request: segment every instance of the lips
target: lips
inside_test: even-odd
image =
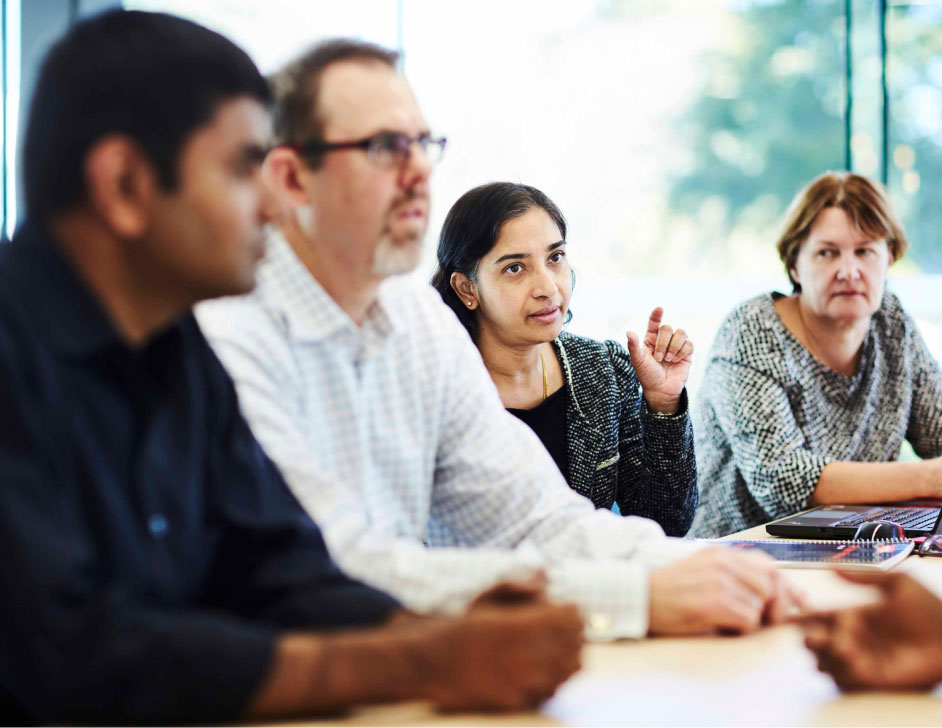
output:
[[[398,210],[395,215],[395,218],[399,220],[414,219],[420,219],[424,220],[427,216],[427,210],[425,204],[418,202],[413,202]]]
[[[560,310],[560,306],[548,306],[528,315],[528,317],[542,323],[549,323],[553,321],[558,317]]]

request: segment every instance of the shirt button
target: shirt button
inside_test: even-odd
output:
[[[148,518],[148,529],[153,538],[159,539],[165,537],[169,524],[167,519],[163,514],[155,513]]]

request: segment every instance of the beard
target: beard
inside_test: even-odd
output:
[[[372,272],[377,276],[382,278],[409,273],[416,269],[420,259],[424,234],[418,235],[411,235],[398,240],[387,230],[376,247],[372,261]]]
[[[380,242],[374,254],[372,265],[372,270],[375,275],[383,278],[412,272],[418,265],[422,247],[421,237],[402,242],[395,242],[391,236],[387,235]]]
[[[416,185],[404,191],[404,194],[391,205],[385,228],[373,254],[372,267],[373,274],[382,278],[409,273],[415,270],[419,264],[428,222],[427,215],[420,227],[407,225],[403,230],[399,222],[393,217],[397,211],[414,200],[424,201],[427,214],[428,194],[426,185]]]

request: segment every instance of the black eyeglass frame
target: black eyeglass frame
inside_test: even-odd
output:
[[[916,551],[919,557],[938,557],[942,556],[942,534],[928,534],[919,545]]]
[[[416,137],[394,132],[381,132],[368,137],[357,140],[330,142],[319,140],[312,140],[299,144],[293,144],[283,145],[301,154],[308,155],[316,155],[336,151],[355,149],[360,149],[367,152],[369,158],[375,162],[382,151],[379,144],[392,138],[406,141],[397,152],[403,154],[400,164],[404,163],[408,160],[412,145],[418,144],[427,156],[429,145],[437,145],[440,149],[435,161],[443,156],[447,141],[446,137],[433,138],[430,134],[422,134]]]

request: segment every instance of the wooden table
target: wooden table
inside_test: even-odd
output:
[[[875,693],[842,695],[827,676],[817,672],[812,655],[804,648],[799,628],[790,625],[764,629],[746,637],[659,638],[587,646],[582,671],[567,682],[539,711],[513,714],[477,714],[441,715],[420,702],[357,710],[342,720],[305,723],[309,725],[450,726],[489,725],[540,726],[548,725],[781,726],[885,726],[942,725],[942,686],[933,693]],[[871,589],[848,584],[829,571],[795,569],[786,573],[806,590],[811,605],[824,608],[863,603],[873,597]],[[897,569],[916,573],[942,596],[942,559],[912,557],[907,558]],[[738,533],[733,538],[768,538],[762,527]]]

